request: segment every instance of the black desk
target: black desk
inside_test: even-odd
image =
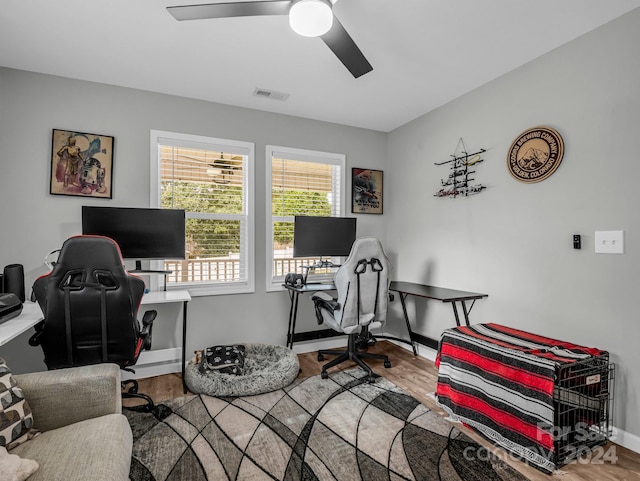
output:
[[[469,326],[469,314],[474,303],[467,309],[466,301],[473,301],[487,297],[489,295],[473,292],[461,291],[433,286],[408,282],[391,281],[389,290],[398,292],[400,298],[404,316],[412,341],[417,340],[426,345],[437,350],[438,341],[433,340],[422,335],[416,334],[411,331],[405,300],[408,295],[441,301],[447,303],[451,303],[457,326],[461,326],[457,303],[459,302],[462,308],[465,324]]]
[[[474,301],[489,296],[485,294],[462,291],[408,282],[391,281],[389,289],[399,294],[409,338],[408,340],[390,336],[376,335],[374,337],[400,341],[411,345],[414,355],[417,355],[416,341],[435,349],[437,349],[437,341],[412,332],[405,301],[407,296],[409,295],[451,303],[457,326],[461,325],[457,305],[459,301],[462,308],[466,325],[469,325],[469,313],[471,308],[467,309],[466,302],[470,300]],[[321,291],[335,290],[335,285],[321,283],[319,284],[309,284],[297,287],[283,284],[289,293],[291,301],[287,335],[287,347],[292,348],[295,341],[318,339],[343,335],[331,329],[320,330],[296,334],[295,331],[299,298],[300,294]]]
[[[299,297],[303,293],[310,293],[320,291],[324,291],[335,290],[335,285],[331,284],[314,283],[310,283],[300,286],[293,286],[286,284],[282,285],[288,290],[291,302],[289,316],[287,336],[287,347],[293,348],[294,339]],[[297,339],[298,340],[306,340],[323,338],[342,334],[327,328],[326,330],[314,331],[310,333],[312,337]]]

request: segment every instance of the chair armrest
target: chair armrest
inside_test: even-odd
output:
[[[324,316],[322,312],[324,310],[328,311],[330,316],[333,317],[333,313],[340,308],[340,304],[332,297],[328,294],[324,292],[315,292],[311,298],[314,304],[318,326],[324,323]]]
[[[142,329],[139,336],[143,341],[142,345],[142,349],[147,350],[151,350],[151,340],[153,323],[157,315],[157,310],[149,310],[144,313],[142,321],[143,328]],[[139,352],[136,354],[139,355]]]
[[[122,412],[120,379],[120,368],[115,364],[99,364],[93,365],[18,375],[14,376],[18,385],[23,391],[25,398],[33,413],[34,428],[45,431],[68,425],[76,422],[109,414]]]

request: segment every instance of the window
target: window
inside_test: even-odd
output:
[[[194,295],[254,292],[254,224],[252,211],[254,146],[250,143],[168,132],[151,131],[151,179],[151,207],[186,209],[186,260],[164,260],[164,268],[173,272],[167,279],[168,286],[178,286],[188,289]]]
[[[345,155],[273,146],[267,146],[266,152],[267,166],[267,212],[267,290],[279,290],[285,275],[290,272],[303,273],[301,266],[315,263],[318,259],[293,258],[294,215],[343,216],[345,203],[345,159]]]

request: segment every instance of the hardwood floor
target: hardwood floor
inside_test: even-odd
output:
[[[546,475],[522,462],[512,459],[502,451],[493,447],[474,433],[458,425],[463,430],[479,443],[489,448],[502,459],[533,481],[546,481],[557,479],[564,481],[640,481],[640,455],[613,443],[604,446],[604,452],[615,453],[617,459],[614,463],[606,462],[577,463],[565,466],[552,475]],[[381,362],[368,362],[373,369],[433,410],[445,415],[436,405],[430,395],[435,389],[437,378],[437,370],[432,362],[420,357],[414,357],[411,352],[387,341],[381,341],[371,348],[370,352],[382,353],[388,356],[393,367],[385,370]],[[149,395],[157,402],[183,396],[181,377],[179,373],[160,376],[139,380],[140,391]],[[301,371],[299,376],[306,377],[320,374],[321,364],[317,360],[315,352],[299,354]],[[352,363],[345,363],[332,370],[352,368],[356,365]],[[130,405],[136,402],[128,400],[122,403]]]

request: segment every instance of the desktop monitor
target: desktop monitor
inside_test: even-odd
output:
[[[349,255],[352,245],[356,238],[356,218],[334,217],[296,216],[294,223],[294,234],[293,257],[345,257]]]
[[[102,235],[113,239],[119,246],[124,259],[136,259],[138,270],[140,259],[185,259],[185,211],[176,209],[133,208],[82,206],[82,233],[86,235]]]

